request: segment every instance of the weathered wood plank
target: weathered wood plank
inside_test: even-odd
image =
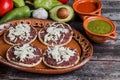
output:
[[[106,17],[112,20],[120,20],[120,11],[116,13],[115,10],[110,10],[106,9],[108,10],[102,9],[104,10],[101,10],[106,12],[102,12],[102,16]],[[115,12],[112,12],[113,11]]]
[[[120,61],[120,56],[119,55],[120,55],[119,49],[120,50],[120,40],[117,40],[117,41],[108,40],[105,43],[102,43],[102,44],[93,44],[94,45],[94,54],[92,58],[93,60],[116,60],[116,61]],[[120,37],[120,36],[119,36]],[[120,39],[120,38],[119,39]]]
[[[120,1],[120,0],[101,0],[99,1],[106,2],[111,2],[109,1],[115,2]]]
[[[7,75],[7,79],[9,76],[9,79],[13,79],[26,80],[34,80],[32,79],[37,80],[115,80],[120,79],[120,70],[119,65],[120,67],[120,62],[108,61],[91,61],[85,65],[80,69],[76,70],[72,72],[60,75],[49,75],[37,74],[24,72],[16,70],[15,69],[4,66],[1,66],[0,64],[0,68],[2,68],[4,69],[0,72],[1,73],[3,74],[1,75],[4,75],[5,72],[5,75],[8,74],[10,75]],[[6,79],[6,76],[3,76],[4,79],[5,77]],[[5,68],[2,67],[7,67]],[[6,69],[8,70],[3,70]]]
[[[99,0],[101,1],[103,5],[103,9],[119,9],[120,1],[120,0]]]
[[[58,75],[47,75],[31,73],[20,71],[13,68],[11,68],[2,64],[0,64],[0,79],[5,79],[24,80],[58,80],[120,80],[120,8],[120,0],[99,0],[103,2],[102,16],[106,17],[112,20],[113,20],[117,27],[117,40],[115,41],[109,40],[104,43],[100,44],[96,44],[90,41],[93,44],[94,48],[94,54],[91,60],[92,61],[90,61],[80,69],[74,71],[69,73]],[[75,21],[71,21],[70,24],[71,26],[80,32],[86,37],[87,37],[85,33],[83,28],[82,27],[82,20],[81,20],[77,17],[76,16]],[[70,0],[69,4],[71,4],[72,6],[73,0]],[[88,38],[87,38],[88,40],[90,39]]]

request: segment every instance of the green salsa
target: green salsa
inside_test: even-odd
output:
[[[88,29],[93,32],[99,34],[105,34],[110,32],[112,28],[112,27],[108,22],[101,20],[95,20],[88,23]]]

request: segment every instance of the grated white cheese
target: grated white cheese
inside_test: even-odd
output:
[[[16,57],[16,58],[20,58],[20,62],[21,60],[23,62],[25,58],[26,58],[30,59],[35,57],[38,56],[32,53],[37,49],[35,48],[34,48],[28,44],[24,44],[24,45],[20,47],[21,46],[15,46],[14,49],[15,49],[14,54]]]
[[[47,53],[49,57],[54,59],[57,63],[58,64],[62,63],[64,61],[69,61],[70,57],[75,55],[76,51],[77,50],[71,50],[70,48],[66,47],[55,46],[53,47],[48,47]],[[51,56],[50,57],[50,55],[51,55]]]
[[[44,42],[46,42],[52,40],[54,42],[58,40],[62,34],[66,34],[70,32],[69,31],[67,28],[66,30],[63,24],[51,24],[50,27],[48,27],[46,31],[47,33],[44,37]],[[60,26],[62,27],[59,27]],[[64,38],[64,37],[63,36],[63,38]]]
[[[7,25],[3,24],[1,25],[0,26],[0,31],[1,33],[4,28],[5,30],[5,26]]]
[[[16,42],[18,38],[16,37],[19,36],[19,39],[26,41],[27,40],[31,37],[30,34],[30,26],[27,24],[18,24],[18,25],[14,27],[10,27],[9,29],[9,33],[8,36],[10,39],[10,41],[12,41]]]

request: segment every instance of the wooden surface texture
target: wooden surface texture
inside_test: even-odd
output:
[[[117,28],[117,40],[115,41],[111,40],[107,40],[105,43],[99,44],[94,43],[91,41],[89,41],[93,44],[94,50],[94,54],[91,60],[85,65],[83,67],[72,72],[67,73],[58,75],[49,75],[41,74],[31,73],[20,71],[10,67],[4,65],[0,63],[0,80],[4,80],[8,79],[13,80],[120,80],[120,0],[100,0],[103,4],[102,12],[102,16],[106,17],[112,20],[115,24]],[[80,32],[85,36],[87,37],[84,32],[84,31],[82,27],[82,21],[76,17],[75,18],[75,19],[69,23],[71,26]],[[72,4],[73,0],[70,0],[70,4]],[[87,38],[88,40],[90,39],[88,38]]]

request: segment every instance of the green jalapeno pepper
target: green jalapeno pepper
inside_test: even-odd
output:
[[[30,17],[31,14],[30,9],[28,6],[21,6],[23,7],[16,8],[9,12],[4,16],[0,19],[0,23],[6,22],[12,20],[23,18],[27,18]]]
[[[15,7],[20,7],[25,6],[24,0],[13,0]]]
[[[34,7],[36,8],[40,8],[41,7],[47,9],[45,10],[49,10],[56,6],[63,4],[61,3],[57,0],[34,0]]]

